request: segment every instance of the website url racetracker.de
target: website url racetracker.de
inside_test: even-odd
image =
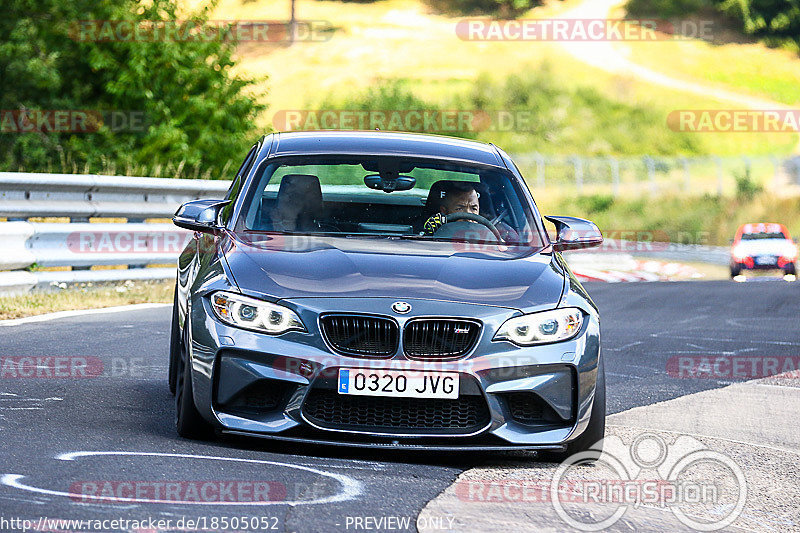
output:
[[[70,519],[43,517],[33,519],[0,517],[0,532],[71,532],[76,531],[97,533],[115,531],[230,531],[270,531],[280,529],[278,517],[262,516],[211,516],[183,517],[175,519],[166,519],[151,517],[144,517],[140,519],[124,518],[102,519]]]

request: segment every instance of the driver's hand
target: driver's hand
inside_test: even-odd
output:
[[[446,216],[440,213],[436,213],[436,214],[428,218],[425,223],[423,227],[425,235],[432,235],[442,226],[448,222]]]

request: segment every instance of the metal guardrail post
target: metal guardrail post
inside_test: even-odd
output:
[[[620,165],[618,160],[613,157],[609,157],[609,164],[611,173],[612,183],[612,195],[615,197],[619,195],[620,181]]]
[[[541,190],[545,188],[545,161],[544,157],[539,154],[536,155],[537,173],[537,188]]]
[[[573,161],[575,176],[577,193],[582,195],[583,187],[584,174],[583,171],[583,160],[579,157],[573,157]]]

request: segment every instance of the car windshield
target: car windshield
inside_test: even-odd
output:
[[[499,169],[468,166],[441,161],[413,160],[402,158],[338,158],[305,157],[282,159],[262,164],[245,199],[237,229],[248,231],[373,237],[489,242],[542,246],[543,238],[534,219],[533,211],[512,173]]]
[[[756,233],[746,233],[742,234],[741,240],[753,240],[776,239],[783,239],[781,240],[788,238],[781,232],[760,232]]]

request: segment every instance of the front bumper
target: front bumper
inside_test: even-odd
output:
[[[594,396],[599,354],[599,323],[595,310],[587,304],[584,309],[588,315],[578,336],[568,341],[526,348],[491,340],[500,324],[520,312],[512,309],[427,300],[408,300],[414,311],[401,317],[388,311],[392,302],[384,298],[339,298],[297,299],[283,303],[298,313],[309,331],[270,336],[231,327],[215,319],[206,297],[195,295],[191,307],[190,351],[195,405],[203,416],[224,432],[302,442],[336,444],[348,446],[414,449],[518,449],[561,450],[569,440],[579,436],[588,424]],[[462,396],[455,402],[467,399],[481,411],[474,424],[454,428],[431,427],[395,428],[343,425],[310,416],[309,407],[319,394],[335,402],[335,378],[339,368],[367,368],[416,371],[456,372],[460,375]],[[334,311],[390,316],[402,325],[412,318],[439,316],[479,319],[483,326],[475,347],[461,359],[450,361],[413,361],[403,354],[402,339],[397,353],[385,359],[368,359],[337,354],[324,342],[317,319],[320,313]]]

